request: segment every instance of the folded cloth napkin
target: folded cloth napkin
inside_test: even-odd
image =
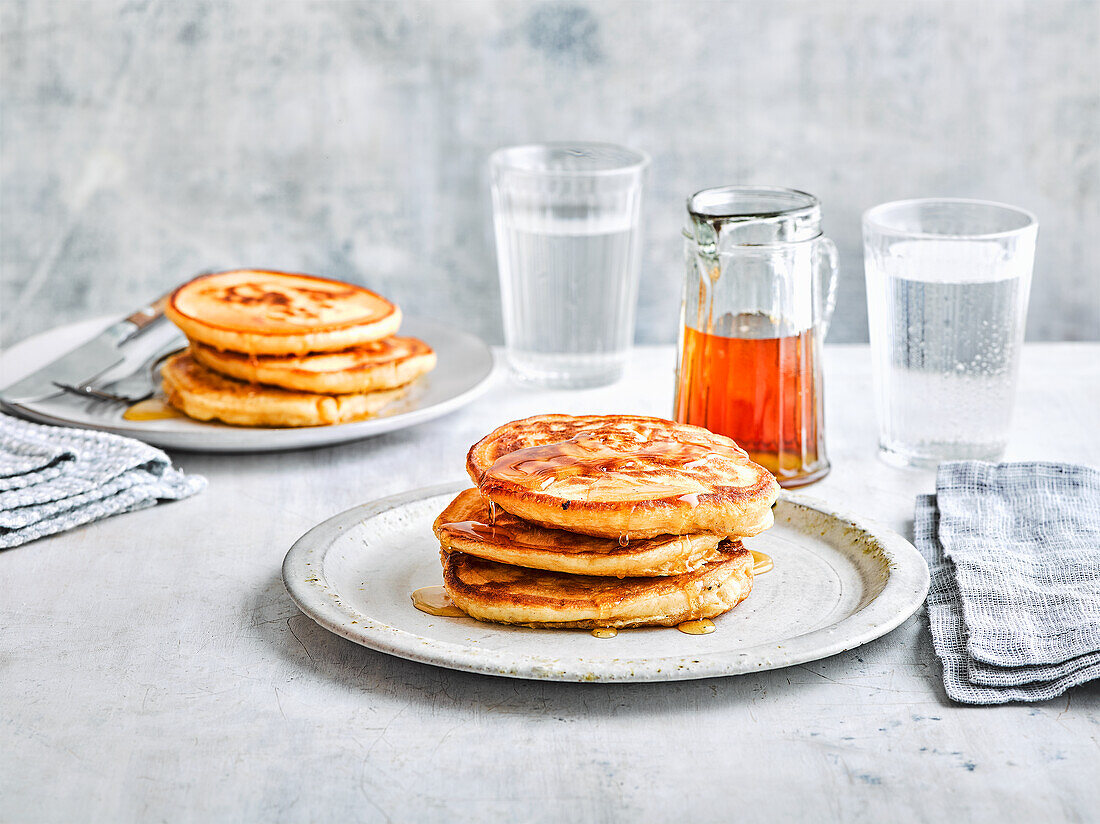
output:
[[[962,703],[981,704],[1045,700],[1058,696],[1071,687],[1100,677],[1100,472],[1088,467],[1040,462],[1001,464],[966,461],[941,464],[937,474],[936,495],[918,497],[915,516],[915,543],[930,565],[931,581],[927,609],[935,650],[943,662],[947,696]]]
[[[173,467],[165,452],[135,440],[103,432],[38,425],[0,413],[0,548],[12,547],[110,515],[152,506],[160,500],[185,498],[205,488],[206,480],[199,476],[187,476]]]

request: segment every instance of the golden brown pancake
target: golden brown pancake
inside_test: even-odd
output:
[[[342,423],[370,417],[407,392],[404,388],[357,394],[333,395],[299,392],[237,381],[223,376],[197,363],[187,351],[168,357],[161,370],[163,389],[170,404],[190,417],[203,421],[216,419],[231,424],[245,426],[298,427]]]
[[[179,287],[170,297],[164,313],[190,338],[218,349],[253,354],[298,354],[344,350],[394,334],[400,325],[401,313],[395,305],[373,292],[352,284],[306,275],[256,270],[237,270],[201,276]]]
[[[467,471],[483,495],[511,514],[543,526],[603,537],[636,539],[668,534],[710,533],[740,537],[756,535],[773,524],[771,509],[780,489],[770,472],[751,461],[733,440],[694,426],[651,417],[541,415],[506,424],[476,443],[467,454]]]
[[[210,369],[239,380],[270,385],[292,390],[328,394],[358,393],[395,388],[406,384],[435,367],[436,355],[429,345],[415,338],[392,336],[339,352],[304,355],[252,355],[220,350],[195,341],[191,342],[191,353],[195,360]]]
[[[695,571],[676,576],[620,579],[549,572],[508,565],[458,552],[441,551],[445,590],[456,606],[477,620],[549,628],[581,628],[674,625],[690,620],[715,617],[731,609],[748,595],[753,585],[753,560],[750,552],[739,545],[724,544],[718,556]]]
[[[436,519],[433,529],[443,548],[517,566],[574,574],[625,577],[678,575],[695,569],[715,557],[723,536],[705,533],[685,536],[666,535],[622,544],[616,539],[596,537],[541,527],[525,521],[498,508],[492,520],[487,501],[475,488],[460,493]]]

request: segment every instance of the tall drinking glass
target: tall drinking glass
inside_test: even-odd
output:
[[[867,301],[881,456],[894,465],[932,467],[944,460],[962,459],[999,460],[1005,449],[1011,422],[1020,349],[1022,345],[1038,225],[1034,215],[1009,205],[964,199],[923,199],[887,203],[868,210],[863,217]]]
[[[649,161],[644,153],[608,144],[566,143],[503,148],[490,158],[495,229],[507,358],[515,378],[538,385],[569,388],[597,386],[615,382],[621,375],[633,341],[639,270],[639,223],[643,173]]]

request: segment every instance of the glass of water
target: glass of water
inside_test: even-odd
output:
[[[998,460],[1004,453],[1010,426],[1028,301],[1038,223],[1032,214],[1009,205],[965,199],[921,199],[887,203],[868,210],[863,217],[867,302],[877,410],[880,428],[880,456],[897,466],[934,467],[941,461],[961,459]]]
[[[639,269],[639,223],[643,175],[650,159],[643,153],[613,145],[592,143],[562,143],[511,147],[498,150],[490,158],[495,229],[507,359],[514,375],[521,381],[548,387],[578,388],[609,384],[620,378],[633,340]]]

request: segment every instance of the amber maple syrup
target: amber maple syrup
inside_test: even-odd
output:
[[[701,635],[713,633],[716,628],[714,623],[709,619],[700,619],[696,620],[691,620],[683,622],[677,625],[677,629],[686,634],[697,635]]]
[[[697,425],[734,439],[754,460],[774,473],[782,486],[799,486],[820,479],[830,469],[822,449],[821,428],[823,424],[820,369],[815,331],[810,328],[794,335],[776,336],[774,325],[761,315],[739,315],[728,324],[728,331],[741,337],[712,334],[685,327],[675,404],[675,419],[679,422]]]
[[[770,571],[774,568],[774,562],[770,556],[762,552],[751,550],[751,554],[753,559],[753,570],[754,576],[764,574]]]
[[[153,397],[133,404],[123,412],[122,418],[133,421],[147,421],[178,418],[183,417],[182,413],[173,407],[163,397]]]
[[[412,604],[419,610],[434,616],[445,617],[467,617],[465,613],[452,602],[444,587],[439,585],[422,587],[414,591],[411,595]]]

